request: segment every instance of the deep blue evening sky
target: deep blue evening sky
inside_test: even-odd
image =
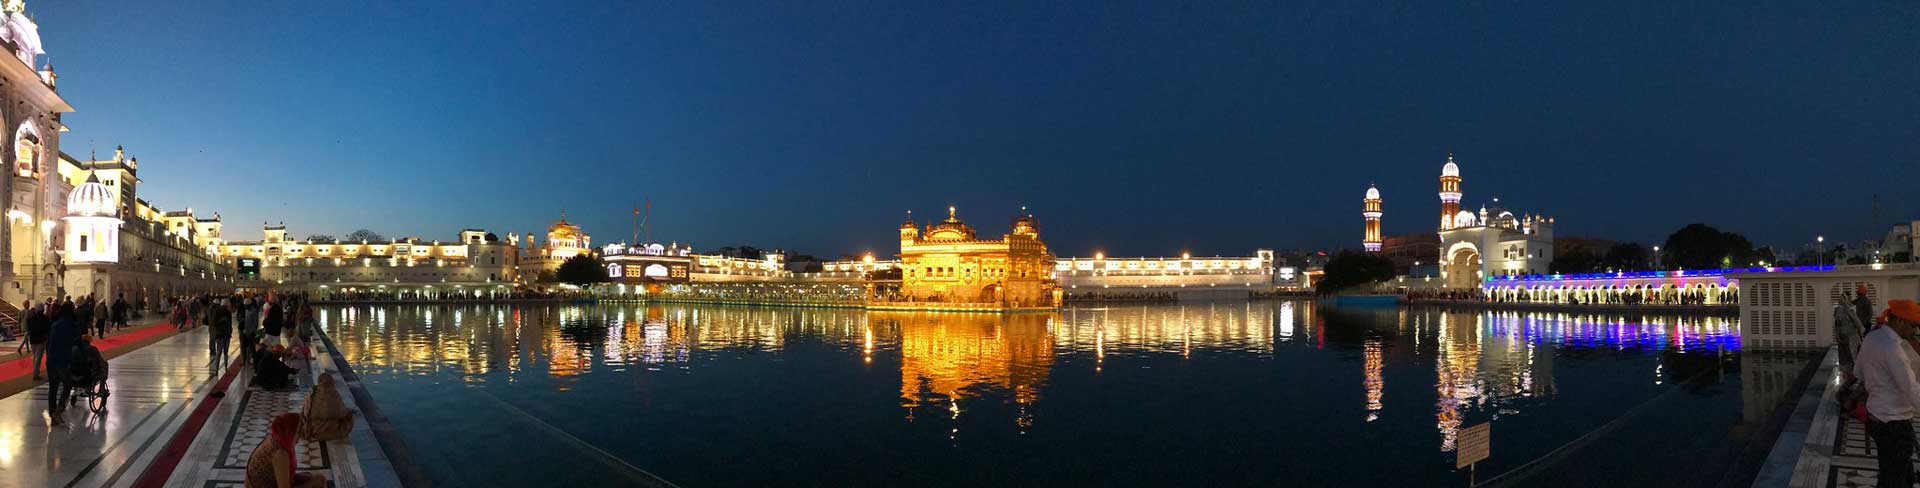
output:
[[[1768,244],[1797,245],[1817,234],[1856,240],[1886,229],[1869,217],[1869,195],[1880,194],[1886,223],[1920,217],[1913,195],[1920,165],[1920,7],[1910,2],[1756,2],[1732,7],[1581,2],[1562,5],[1292,5],[1006,2],[751,5],[745,2],[195,2],[40,0],[28,2],[74,112],[62,149],[84,159],[91,140],[104,155],[121,143],[142,160],[143,197],[164,207],[222,212],[231,239],[257,239],[262,220],[285,221],[296,235],[372,230],[450,240],[461,226],[517,233],[540,230],[563,209],[602,243],[627,239],[634,203],[651,198],[655,239],[789,248],[821,255],[895,250],[895,227],[910,207],[924,222],[952,202],[985,233],[1000,234],[1019,205],[1031,206],[1056,254],[1246,254],[1256,247],[1358,246],[1361,196],[1370,180],[1385,193],[1387,234],[1431,231],[1437,223],[1436,177],[1448,151],[1458,155],[1471,208],[1496,195],[1516,210],[1554,214],[1559,234],[1651,242],[1689,222],[1708,221]]]

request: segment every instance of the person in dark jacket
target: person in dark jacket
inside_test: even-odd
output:
[[[1853,299],[1853,306],[1855,310],[1855,315],[1860,319],[1860,323],[1865,324],[1870,324],[1874,323],[1873,305],[1872,300],[1865,285],[1859,285],[1856,290]]]
[[[46,346],[52,321],[47,312],[46,305],[34,306],[27,317],[27,339],[23,342],[29,349],[28,353],[32,356],[33,374],[33,379],[37,381],[43,378],[42,371],[46,350]]]
[[[274,296],[269,296],[264,306],[264,317],[261,325],[264,332],[264,339],[270,340],[278,337],[285,323],[285,300]]]
[[[67,368],[71,365],[74,348],[81,333],[81,326],[77,321],[74,311],[65,307],[51,325],[47,346],[48,410],[55,426],[66,424],[63,416],[66,405],[71,394],[68,390],[69,377]]]
[[[216,304],[209,310],[207,319],[210,335],[210,349],[211,363],[217,367],[224,364],[230,359],[228,354],[233,330],[231,310],[226,306]]]
[[[113,326],[117,329],[123,329],[127,327],[129,318],[129,311],[130,307],[123,294],[116,298],[111,306],[111,311]]]

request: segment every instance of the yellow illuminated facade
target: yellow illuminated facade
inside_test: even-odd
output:
[[[902,283],[897,296],[880,298],[890,301],[978,304],[1009,308],[1054,307],[1058,301],[1057,288],[1048,273],[1053,265],[1053,256],[1038,236],[1037,223],[1033,216],[1024,214],[1016,218],[1009,232],[998,239],[979,239],[974,229],[957,218],[957,211],[950,206],[948,219],[921,230],[910,218],[900,228]]]
[[[566,259],[579,255],[592,254],[591,237],[577,225],[566,221],[563,217],[549,226],[544,246],[537,244],[534,233],[526,233],[524,247],[519,253],[517,273],[523,281],[529,283],[539,280],[541,275],[554,273]]]

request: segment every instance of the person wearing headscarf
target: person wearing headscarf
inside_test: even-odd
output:
[[[313,441],[337,440],[347,438],[352,429],[354,412],[348,409],[339,393],[333,376],[324,374],[320,376],[318,385],[311,391],[306,401],[302,415],[304,420],[301,438]]]
[[[320,488],[328,485],[324,474],[299,472],[295,452],[295,445],[302,420],[300,414],[284,413],[273,419],[269,425],[269,437],[256,448],[246,465],[244,487],[249,488]]]

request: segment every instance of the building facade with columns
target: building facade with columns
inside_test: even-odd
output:
[[[11,170],[3,185],[7,199],[8,237],[0,240],[0,271],[8,285],[0,294],[9,304],[55,292],[60,287],[59,226],[64,214],[64,194],[72,186],[60,172],[60,135],[67,130],[60,116],[75,109],[56,92],[56,76],[50,65],[40,64],[45,54],[35,21],[26,14],[24,1],[0,2],[0,43],[12,56],[0,61],[0,127],[12,136],[9,150],[0,151],[0,158]]]
[[[222,264],[241,271],[241,286],[266,290],[304,292],[323,297],[363,294],[397,298],[432,298],[450,296],[498,296],[512,291],[517,277],[519,255],[513,245],[482,229],[461,229],[454,240],[442,241],[409,237],[381,242],[289,239],[286,225],[266,225],[261,241],[223,242],[213,246]]]
[[[48,244],[57,250],[52,256],[58,264],[40,267],[39,277],[24,280],[26,295],[39,298],[64,295],[122,298],[139,309],[162,305],[168,297],[232,291],[236,277],[232,268],[221,264],[208,245],[219,241],[221,222],[218,216],[198,218],[192,210],[165,211],[138,197],[138,161],[117,147],[111,159],[82,161],[62,153],[57,170],[63,179],[48,187],[47,197],[61,202],[48,210],[63,215],[58,223],[48,226]]]

